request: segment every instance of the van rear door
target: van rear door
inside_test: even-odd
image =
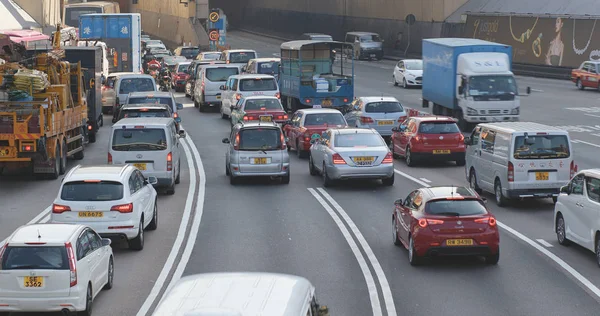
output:
[[[140,170],[145,176],[152,175],[153,172],[167,172],[167,156],[169,152],[170,144],[169,134],[164,127],[148,127],[141,125],[133,128],[114,128],[112,133],[110,150],[113,161],[113,164],[132,164]]]

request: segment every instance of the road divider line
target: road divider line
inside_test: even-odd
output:
[[[52,206],[49,206],[40,213],[35,217],[27,223],[24,225],[29,225],[39,223],[41,223],[43,219],[47,216],[49,216],[49,214],[52,208]],[[4,240],[0,241],[0,247],[3,247],[6,242],[6,239],[2,239]],[[13,233],[11,231],[9,235]]]
[[[543,90],[531,88],[531,91],[536,92],[545,92]]]
[[[145,316],[148,312],[160,293],[163,286],[173,267],[182,245],[187,231],[187,227],[191,214],[192,207],[195,196],[194,195],[197,183],[196,178],[196,169],[194,165],[194,160],[186,143],[182,142],[182,146],[184,150],[188,164],[189,171],[190,183],[186,201],[182,218],[178,231],[177,236],[170,253],[151,291],[138,312],[135,316]]]
[[[388,316],[395,316],[397,315],[390,286],[383,270],[376,256],[363,235],[350,217],[338,203],[322,188],[316,188],[334,207],[346,222],[358,240],[372,265],[381,287],[385,303]]]
[[[590,114],[583,114],[587,116],[600,118],[600,115]]]
[[[544,246],[548,248],[552,247],[554,246],[543,239],[536,239],[537,242]]]
[[[520,239],[545,255],[557,264],[572,276],[598,298],[600,298],[600,289],[580,273],[559,257],[537,243],[528,237],[499,221],[497,221],[497,225],[517,238]],[[431,187],[431,186],[405,173],[395,170],[395,172],[406,178],[424,186],[425,187]]]
[[[425,178],[421,178],[419,179],[427,183],[431,183],[432,181]]]
[[[600,145],[580,140],[576,140],[575,143],[580,143],[595,147],[600,148]],[[572,142],[574,142],[573,140]]]
[[[323,207],[332,218],[346,240],[358,263],[364,276],[369,294],[372,310],[374,316],[382,316],[381,304],[375,281],[366,261],[358,246],[352,237],[352,236],[340,218],[337,214],[313,188],[308,188],[308,190],[313,196]]]

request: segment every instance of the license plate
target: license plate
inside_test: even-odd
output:
[[[446,245],[449,246],[469,246],[473,245],[473,240],[471,239],[449,239],[451,240],[446,240]]]
[[[353,161],[358,165],[369,165],[373,163],[375,159],[375,157],[353,157]]]
[[[145,171],[146,169],[146,163],[134,163],[133,165],[137,168],[142,171]]]
[[[260,121],[263,122],[272,122],[272,116],[260,116]]]
[[[221,99],[221,97],[222,96],[218,95],[217,94],[216,99]]]
[[[449,150],[433,150],[433,154],[449,154],[452,152]]]
[[[322,106],[332,106],[332,100],[324,99],[326,100],[322,100]]]
[[[254,164],[267,164],[267,158],[254,158]]]
[[[536,172],[535,175],[537,181],[545,181],[549,180],[549,173],[547,172]]]
[[[370,57],[376,57],[376,54],[370,54]]]
[[[39,288],[43,287],[44,283],[44,277],[38,276],[27,276],[25,277],[24,278],[24,287],[27,288]]]
[[[99,218],[103,217],[103,212],[95,211],[83,211],[78,213],[78,217],[85,218]]]
[[[393,125],[394,123],[394,121],[392,120],[380,120],[379,122],[378,120],[378,125]]]

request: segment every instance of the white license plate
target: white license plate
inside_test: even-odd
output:
[[[376,57],[376,54],[370,54],[370,57]]]

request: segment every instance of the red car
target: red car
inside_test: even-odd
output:
[[[285,123],[283,127],[284,132],[288,140],[287,146],[288,150],[292,149],[296,150],[299,158],[304,158],[308,157],[311,145],[310,140],[314,137],[320,137],[322,132],[329,128],[342,127],[348,127],[347,122],[341,112],[335,109],[321,109],[313,108],[311,109],[302,109],[295,112],[291,120]]]
[[[181,62],[175,65],[175,70],[171,77],[172,82],[171,83],[172,87],[176,92],[180,92],[184,91],[187,80],[189,78],[188,69],[191,62]]]
[[[433,160],[450,161],[455,161],[458,166],[465,166],[465,155],[466,147],[464,143],[464,137],[453,118],[440,116],[426,116],[424,117],[412,117],[408,119],[399,127],[393,127],[392,144],[392,152],[395,157],[399,156],[404,157],[407,165],[412,166],[419,161],[429,161]]]
[[[424,257],[447,256],[484,256],[488,264],[497,264],[499,260],[499,233],[495,217],[488,211],[484,201],[473,189],[465,187],[444,186],[418,189],[409,194],[405,200],[400,199],[396,201],[392,217],[393,236],[395,245],[402,245],[408,249],[410,265],[419,265]]]

